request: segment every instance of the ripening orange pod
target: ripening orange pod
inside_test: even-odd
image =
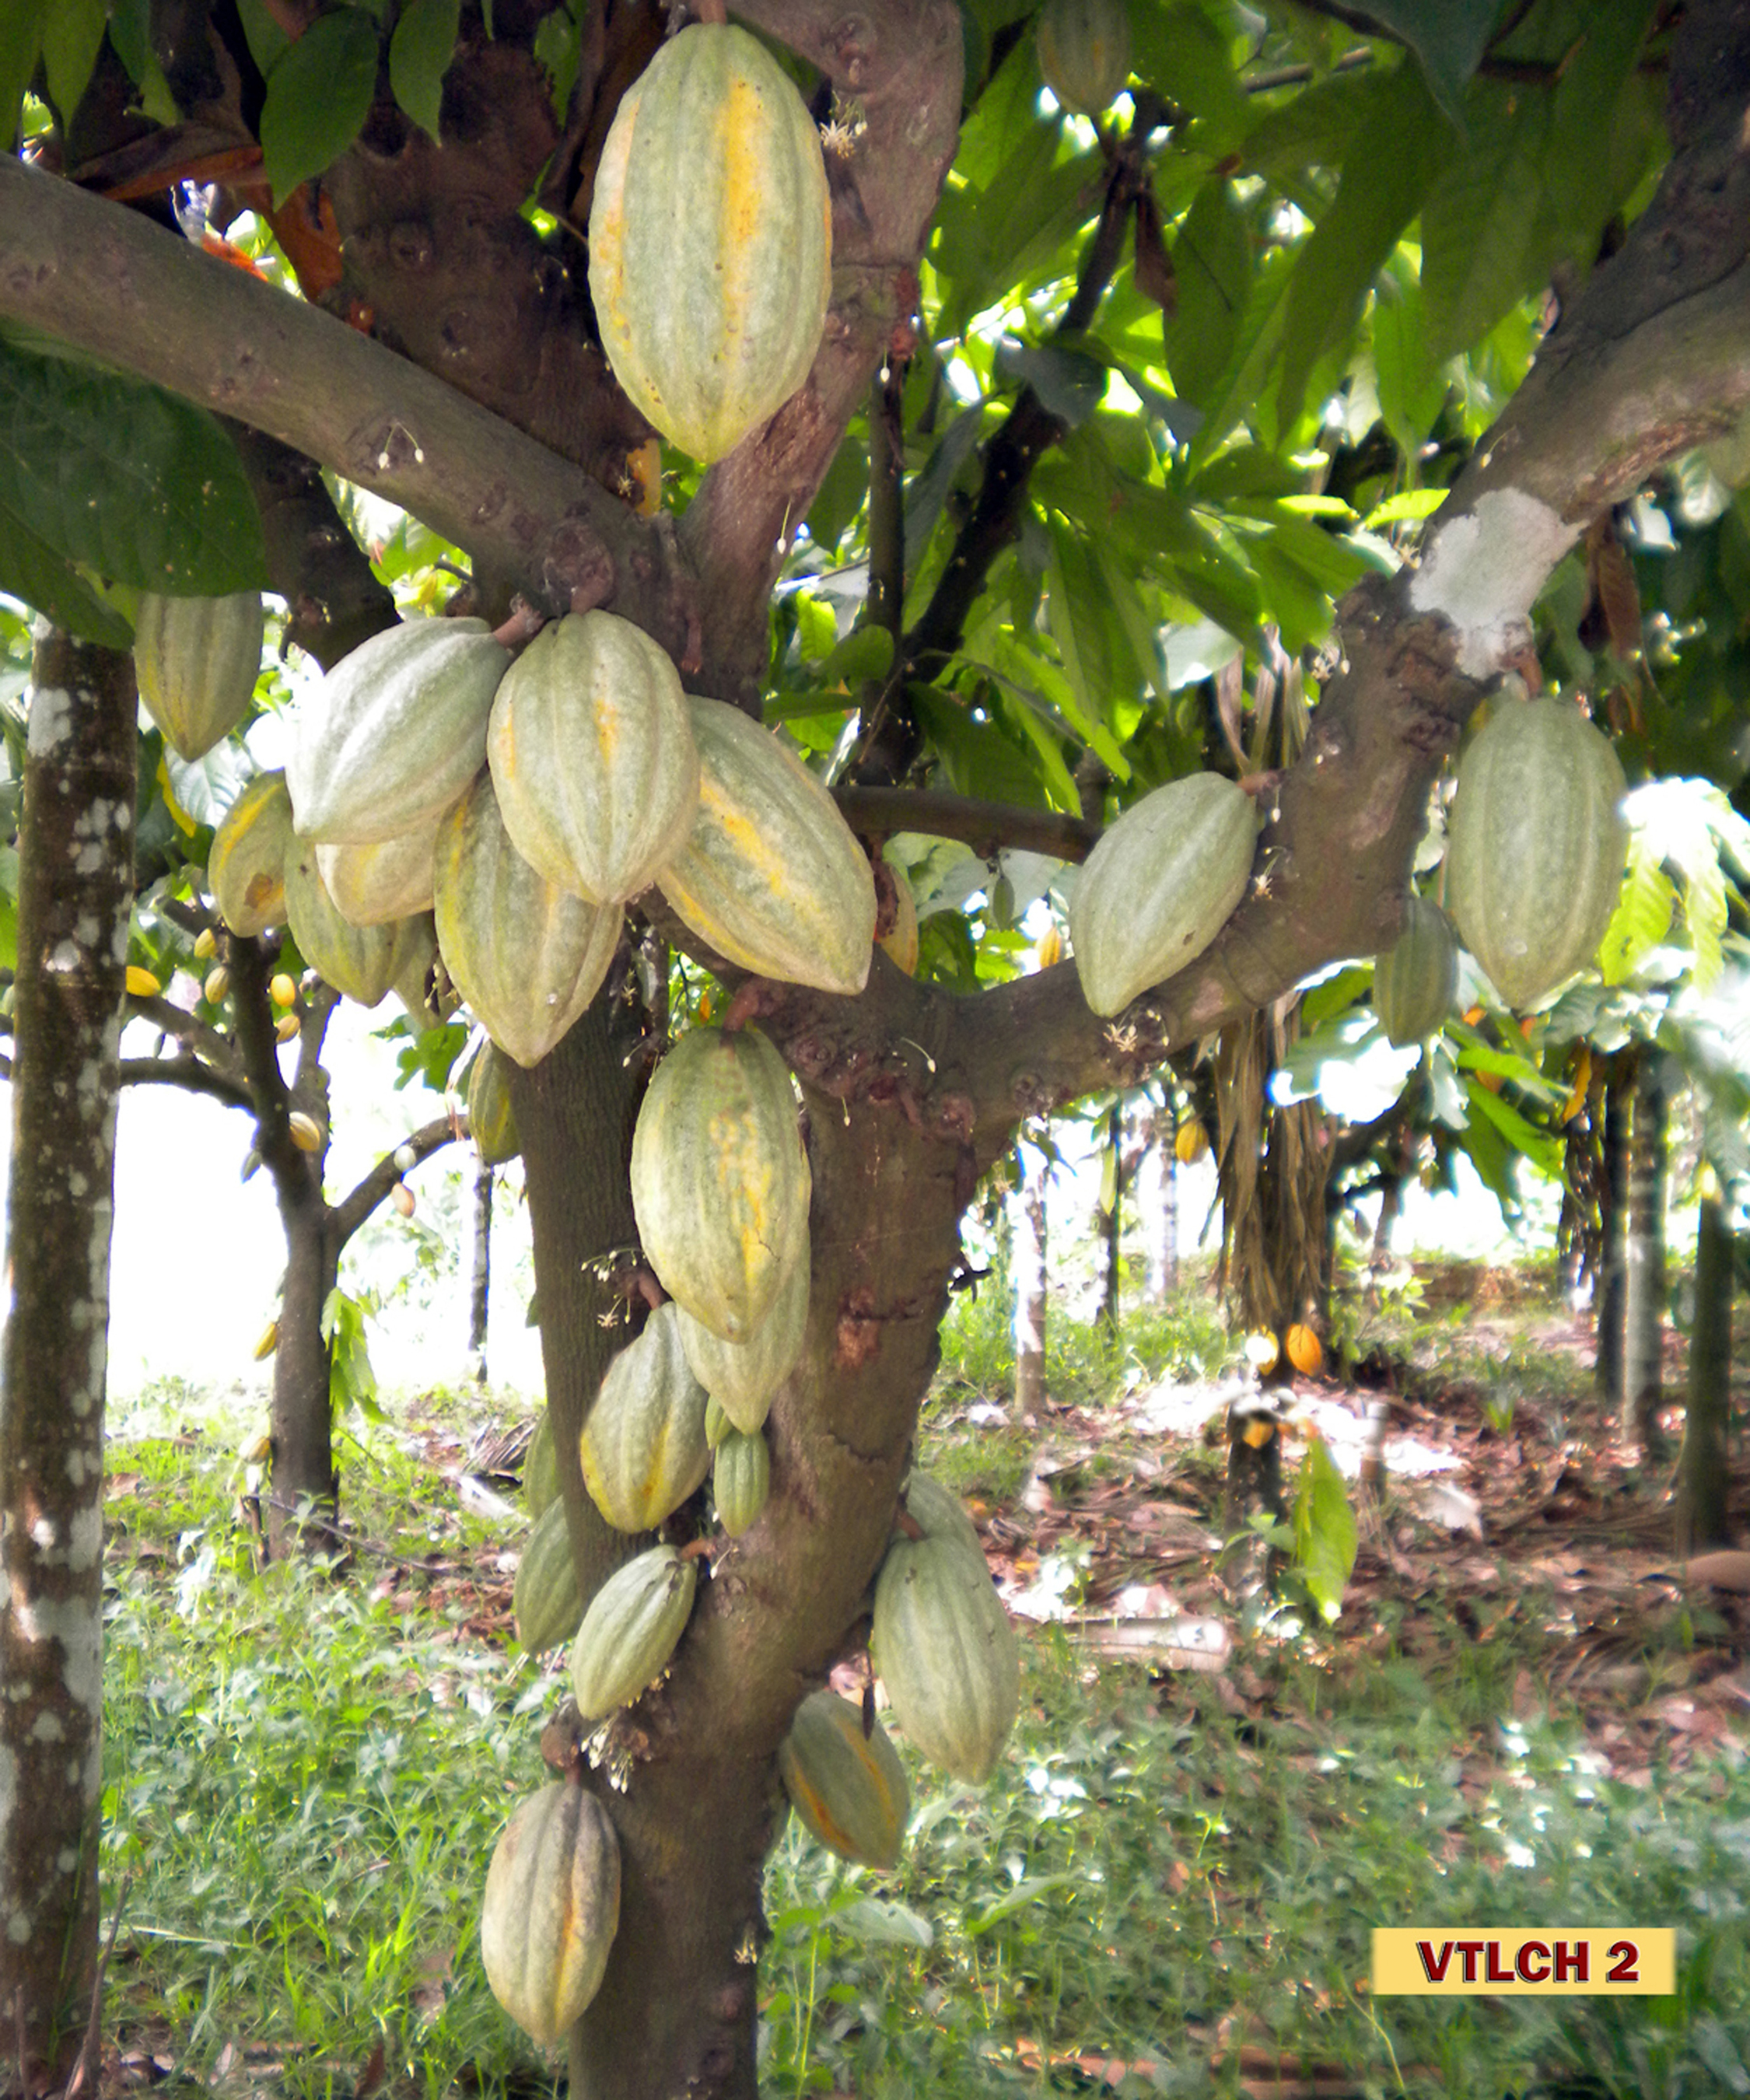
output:
[[[1285,1336],[1285,1351],[1290,1363],[1297,1371],[1307,1377],[1316,1376],[1323,1368],[1325,1357],[1321,1342],[1316,1330],[1303,1323],[1294,1323],[1289,1327]]]
[[[1192,1118],[1180,1123],[1175,1142],[1175,1156],[1181,1164],[1192,1165],[1202,1159],[1210,1149],[1208,1132],[1200,1119]]]

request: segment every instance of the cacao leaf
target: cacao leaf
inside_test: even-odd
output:
[[[390,44],[389,66],[391,88],[399,105],[435,142],[439,142],[443,80],[452,59],[459,23],[460,0],[412,0],[400,16]]]
[[[1439,118],[1418,70],[1405,63],[1375,86],[1370,107],[1354,136],[1335,196],[1296,258],[1286,296],[1280,355],[1279,425],[1285,429],[1299,415],[1310,380],[1320,360],[1346,342],[1372,282],[1422,203],[1453,143],[1452,131]]]
[[[258,128],[264,169],[278,206],[301,182],[327,169],[358,137],[369,112],[375,91],[378,59],[378,33],[375,21],[364,9],[346,7],[318,17],[284,53],[270,73]]]
[[[37,63],[45,24],[53,11],[51,0],[14,0],[14,3],[0,9],[0,127],[4,130],[6,150],[11,152],[19,136],[23,100]]]
[[[1443,110],[1461,130],[1465,125],[1464,95],[1483,55],[1501,9],[1500,0],[1369,0],[1362,12],[1414,52],[1428,86]]]
[[[1335,1620],[1340,1611],[1342,1596],[1357,1555],[1358,1529],[1342,1477],[1321,1437],[1313,1435],[1302,1464],[1293,1515],[1295,1564],[1327,1620]]]
[[[30,521],[31,530],[65,560],[84,564],[114,583],[173,595],[223,595],[263,586],[266,576],[258,513],[232,446],[214,417],[154,386],[65,358],[42,355],[0,339],[0,507]]]
[[[44,11],[42,29],[42,51],[50,95],[57,111],[65,118],[72,116],[84,93],[104,38],[108,10],[104,0],[62,0]]]
[[[80,639],[119,650],[130,647],[134,634],[130,624],[98,596],[76,570],[10,512],[0,509],[0,589],[23,601]]]

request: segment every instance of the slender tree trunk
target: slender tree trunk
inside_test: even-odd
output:
[[[485,1383],[487,1378],[487,1348],[489,1308],[491,1244],[494,1171],[475,1150],[474,1157],[472,1265],[470,1278],[468,1357],[469,1374],[474,1382]]]
[[[1695,1316],[1690,1345],[1684,1434],[1678,1474],[1675,1514],[1676,1550],[1680,1555],[1732,1543],[1728,1518],[1728,1455],[1734,1246],[1720,1199],[1704,1197],[1700,1206],[1695,1273]]]
[[[1629,1154],[1620,1424],[1624,1441],[1639,1448],[1646,1463],[1655,1463],[1663,1454],[1663,1440],[1658,1421],[1661,1396],[1665,1285],[1664,1224],[1668,1096],[1662,1058],[1650,1048],[1641,1056],[1635,1083]]]
[[[1047,1191],[1049,1168],[1047,1155],[1039,1145],[1022,1143],[1018,1147],[1023,1179],[1014,1209],[1012,1267],[1015,1299],[1016,1404],[1017,1414],[1023,1418],[1037,1414],[1045,1402],[1048,1266]]]
[[[1153,1161],[1152,1184],[1142,1202],[1147,1230],[1149,1301],[1157,1305],[1166,1304],[1179,1285],[1179,1162],[1176,1152],[1177,1116],[1169,1085],[1162,1105],[1153,1112],[1148,1158]]]
[[[118,1048],[134,871],[137,699],[130,658],[43,629],[35,646],[21,820],[9,1257],[12,1289],[0,1392],[0,2025],[11,2068],[31,2092],[62,2085],[80,2047],[96,1978],[102,1697],[102,1477]]]
[[[1109,1207],[1102,1207],[1099,1220],[1103,1251],[1102,1294],[1098,1318],[1114,1339],[1120,1331],[1121,1306],[1122,1220],[1125,1180],[1123,1146],[1124,1127],[1122,1105],[1115,1101],[1108,1114],[1107,1139],[1113,1160],[1112,1200]]]
[[[1622,1386],[1624,1303],[1625,1292],[1629,1138],[1636,1052],[1632,1049],[1620,1050],[1611,1057],[1605,1090],[1600,1185],[1600,1248],[1594,1289],[1596,1336],[1595,1387],[1602,1401],[1614,1405]]]
[[[765,1931],[760,1896],[765,1854],[784,1810],[774,1761],[798,1699],[857,1639],[871,1577],[892,1533],[897,1489],[910,1450],[918,1405],[936,1365],[949,1275],[958,1257],[958,1215],[977,1170],[966,1143],[919,1133],[897,1101],[840,1101],[807,1095],[813,1189],[810,1316],[803,1361],[776,1397],[765,1430],[773,1464],[770,1498],[752,1529],[703,1564],[693,1617],[667,1679],[616,1726],[602,1763],[586,1776],[616,1826],[623,1867],[619,1921],[602,1990],[571,2037],[571,2089],[578,2100],[647,2100],[651,2093],[690,2093],[699,2100],[752,2100],[756,2091],[755,1957]],[[611,1276],[627,1265],[633,1229],[624,1171],[642,1063],[625,1064],[627,1008],[611,993],[598,999],[551,1058],[512,1082],[528,1176],[543,1334],[563,1492],[582,1502],[575,1460],[577,1420],[623,1330],[603,1330],[597,1317],[617,1302]],[[677,1538],[694,1529],[690,1512],[670,1528]]]
[[[269,1529],[269,1553],[277,1559],[296,1549],[325,1551],[334,1543],[339,1483],[332,1454],[331,1348],[321,1332],[321,1313],[337,1281],[338,1256],[315,1162],[299,1162],[306,1170],[276,1180],[287,1251],[270,1409],[273,1449]]]

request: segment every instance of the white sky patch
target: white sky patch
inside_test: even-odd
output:
[[[1487,677],[1504,668],[1527,640],[1528,611],[1552,568],[1580,536],[1551,506],[1517,488],[1507,488],[1483,493],[1470,512],[1457,516],[1433,538],[1410,585],[1411,603],[1418,611],[1441,613],[1452,623],[1460,637],[1458,668],[1470,677]]]

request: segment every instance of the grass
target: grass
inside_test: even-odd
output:
[[[1367,2093],[1590,2100],[1750,2092],[1750,1769],[1730,1755],[1659,1767],[1644,1787],[1612,1778],[1573,1708],[1513,1723],[1515,1678],[1546,1666],[1550,1635],[1523,1613],[1482,1639],[1430,1633],[1426,1597],[1413,1651],[1390,1599],[1315,1641],[1241,1651],[1259,1691],[1232,1713],[1209,1679],[1094,1661],[1056,1627],[1025,1639],[1022,1718],[994,1780],[981,1791],[943,1782],[912,1761],[915,1820],[900,1870],[879,1877],[837,1863],[791,1824],[768,1868],[772,1939],[760,1964],[762,2076],[771,2093],[972,2097],[1090,2091],[1096,2059],[1119,2094],[1236,2094],[1245,2048],[1343,2070]],[[500,1639],[503,1538],[456,1509],[420,1442],[378,1428],[348,1460],[351,1514],[381,1546],[343,1579],[306,1566],[255,1573],[234,1515],[239,1421],[190,1436],[200,1396],[167,1388],[125,1425],[139,1433],[114,1449],[106,1674],[105,1886],[130,1872],[111,2011],[201,2080],[231,2072],[302,2096],[350,2089],[377,2045],[398,2093],[524,2090],[544,2067],[491,2000],[479,1965],[475,1923],[486,1859],[510,1802],[542,1778],[535,1737],[558,1689]],[[1674,2000],[1372,2001],[1364,1987],[1373,1924],[1674,1923],[1681,1983]],[[963,1490],[1002,1501],[1019,1487],[1036,1434],[972,1411],[1008,1399],[1005,1308],[990,1289],[956,1308],[923,1435],[928,1462]],[[1128,1321],[1121,1343],[1054,1321],[1051,1390],[1091,1406],[1138,1379],[1214,1376],[1232,1353],[1209,1300],[1194,1294],[1170,1312]],[[454,1427],[477,1400],[436,1397],[422,1409]],[[1511,1374],[1549,1393],[1544,1358],[1527,1352]]]

